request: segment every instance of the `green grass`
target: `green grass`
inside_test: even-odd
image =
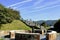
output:
[[[51,28],[49,27],[45,27],[47,30]]]
[[[2,24],[2,26],[0,30],[30,30],[32,29],[27,26],[22,22],[18,20],[14,20],[12,23],[4,24]]]
[[[1,37],[0,40],[3,40]]]

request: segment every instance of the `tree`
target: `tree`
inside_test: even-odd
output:
[[[60,30],[60,18],[54,25],[54,29],[59,32]]]
[[[19,11],[8,8],[7,8],[0,4],[0,25],[3,24],[10,23],[14,20],[20,20],[21,17]]]
[[[8,16],[12,18],[11,19],[15,20],[16,18],[16,20],[20,20],[21,17],[19,11],[8,8],[7,7],[6,12],[10,15]]]
[[[45,27],[49,26],[44,22],[40,25]]]
[[[7,8],[0,4],[0,23],[9,23],[13,21],[14,20],[20,20],[21,17],[19,11],[8,8]]]

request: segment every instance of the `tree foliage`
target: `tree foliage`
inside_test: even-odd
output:
[[[54,27],[56,31],[60,31],[60,18],[54,25]]]
[[[0,4],[0,24],[3,24],[10,23],[14,20],[20,20],[20,16],[21,17],[18,11],[14,10],[10,8],[7,8]]]
[[[41,26],[48,27],[48,26],[44,21],[41,25]]]

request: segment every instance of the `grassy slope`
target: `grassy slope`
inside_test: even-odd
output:
[[[15,20],[11,23],[5,24],[2,25],[1,30],[30,30],[32,28],[30,28],[20,21],[19,20]]]
[[[1,37],[0,40],[3,40]]]

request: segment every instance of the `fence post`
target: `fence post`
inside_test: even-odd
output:
[[[37,40],[40,40],[40,35],[37,35]]]
[[[10,31],[10,39],[13,40],[15,39],[15,32],[14,31]]]
[[[32,25],[32,33],[34,33],[34,27]]]
[[[56,40],[57,33],[55,31],[51,31],[53,32],[47,33],[46,40]]]

